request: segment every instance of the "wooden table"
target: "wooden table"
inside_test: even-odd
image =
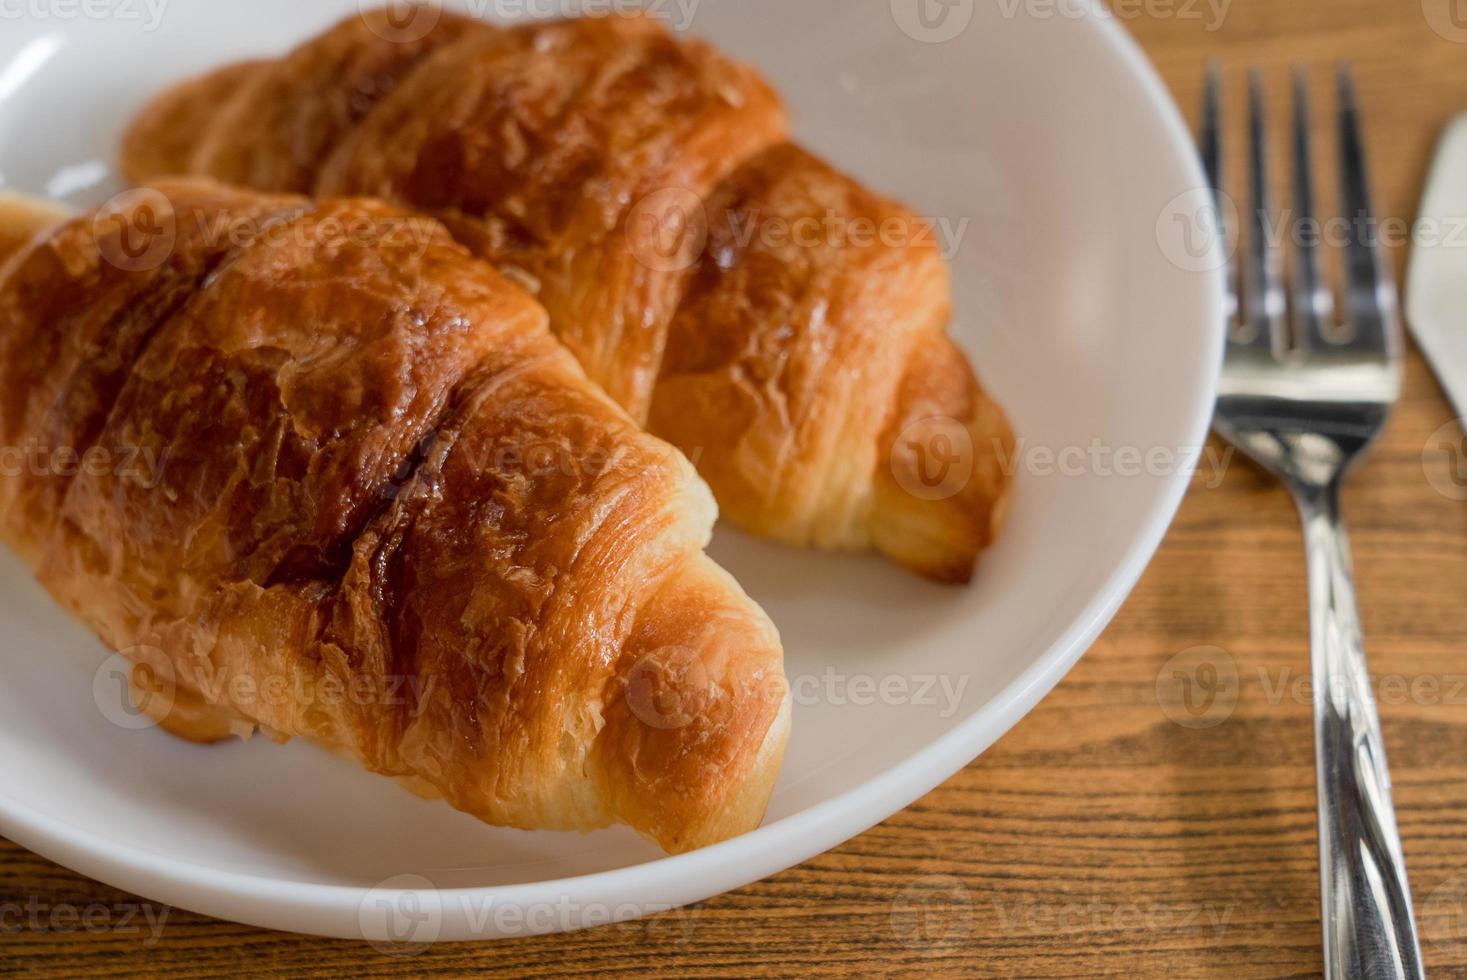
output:
[[[688,910],[594,932],[529,941],[436,947],[409,958],[384,955],[363,944],[272,934],[171,909],[155,943],[145,914],[161,911],[0,841],[0,900],[44,909],[102,907],[117,925],[128,903],[139,903],[131,928],[81,928],[78,921],[0,922],[0,972],[107,975],[170,970],[189,975],[395,974],[484,972],[721,974],[904,974],[920,970],[983,976],[1309,977],[1321,971],[1313,769],[1304,571],[1297,519],[1283,491],[1240,462],[1214,487],[1201,475],[1159,554],[1111,628],[1053,695],[983,757],[924,799],[858,839],[786,873]],[[1395,781],[1395,794],[1428,964],[1434,976],[1467,975],[1467,505],[1435,490],[1422,461],[1429,437],[1454,417],[1424,364],[1413,354],[1405,397],[1382,443],[1347,493],[1362,609]],[[1286,65],[1307,64],[1323,82],[1333,61],[1348,57],[1358,69],[1380,214],[1411,219],[1436,135],[1452,114],[1467,107],[1467,29],[1452,28],[1447,0],[1234,0],[1224,8],[1185,0],[1117,0],[1117,7],[1194,119],[1204,60],[1215,56],[1230,72],[1236,106],[1242,67],[1260,65],[1282,97]],[[1236,682],[1236,706],[1219,701],[1193,721],[1174,701],[1183,680],[1209,681],[1213,668]]]

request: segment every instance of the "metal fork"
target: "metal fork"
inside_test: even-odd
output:
[[[1301,72],[1294,73],[1293,215],[1272,226],[1262,77],[1255,72],[1249,78],[1250,211],[1245,221],[1247,248],[1241,274],[1229,266],[1230,324],[1214,425],[1218,433],[1277,477],[1294,495],[1303,523],[1308,561],[1325,976],[1330,979],[1424,977],[1380,728],[1357,614],[1348,544],[1340,513],[1340,484],[1383,427],[1400,389],[1402,344],[1394,285],[1376,247],[1353,79],[1347,67],[1338,71],[1340,190],[1342,215],[1343,317],[1336,323],[1334,296],[1323,276],[1312,172],[1307,82]],[[1200,149],[1216,195],[1219,229],[1225,231],[1219,72],[1208,70]],[[1283,251],[1276,239],[1278,227],[1294,228],[1291,283],[1285,284]]]

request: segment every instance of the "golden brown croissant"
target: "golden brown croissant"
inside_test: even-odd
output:
[[[703,551],[717,513],[709,491],[679,451],[644,432],[594,385],[548,330],[544,309],[430,221],[373,202],[270,196],[187,179],[133,192],[99,212],[68,220],[11,202],[0,206],[0,247],[10,252],[32,231],[47,228],[0,268],[0,445],[17,449],[28,465],[5,468],[0,488],[0,535],[24,556],[53,595],[114,647],[146,667],[138,692],[169,695],[151,708],[171,731],[205,742],[256,724],[279,736],[306,736],[499,826],[584,830],[622,821],[677,852],[750,830],[762,817],[782,756],[790,720],[777,633],[762,612]]]
[[[651,18],[609,17],[498,27],[422,9],[434,29],[405,31],[382,12],[355,16],[279,60],[232,66],[164,93],[139,116],[123,141],[122,168],[138,181],[174,172],[205,174],[263,190],[379,197],[440,216],[456,236],[537,294],[560,338],[615,401],[695,460],[729,518],[757,533],[798,544],[854,549],[875,547],[921,574],[965,582],[1002,518],[1009,482],[1001,464],[1013,440],[1008,425],[948,336],[949,276],[926,224],[788,143],[786,113],[767,83],[699,41],[678,41]]]

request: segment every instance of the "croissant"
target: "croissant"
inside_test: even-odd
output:
[[[614,16],[499,27],[422,7],[394,18],[381,11],[354,16],[281,59],[230,66],[162,93],[136,118],[122,142],[121,168],[136,181],[174,173],[202,174],[270,192],[374,196],[438,216],[465,243],[533,292],[549,311],[553,329],[594,379],[633,416],[694,459],[727,517],[753,532],[802,546],[878,550],[917,572],[943,581],[966,582],[1002,520],[1011,482],[1003,465],[1014,440],[1007,422],[945,330],[949,317],[949,274],[927,224],[789,143],[786,113],[762,78],[697,40],[675,40],[654,18]]]
[[[622,821],[675,853],[751,830],[761,818],[783,755],[790,714],[778,634],[763,613],[703,551],[717,513],[711,494],[679,451],[644,432],[590,380],[549,331],[544,309],[430,221],[376,202],[272,196],[188,178],[133,191],[98,212],[61,220],[55,211],[11,199],[0,208],[0,442],[25,462],[0,476],[0,534],[57,600],[138,665],[132,683],[167,730],[203,742],[259,727],[276,737],[304,736],[495,825],[583,831]]]

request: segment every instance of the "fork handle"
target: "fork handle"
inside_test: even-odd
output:
[[[1358,617],[1348,541],[1340,514],[1338,481],[1325,487],[1297,489],[1308,557],[1325,977],[1329,980],[1424,977],[1402,848],[1390,794],[1391,785]]]

